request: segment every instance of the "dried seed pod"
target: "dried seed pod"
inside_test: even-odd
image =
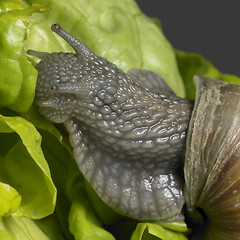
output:
[[[42,58],[40,62],[36,67],[38,71],[38,77],[36,89],[36,100],[42,114],[52,121],[58,123],[64,123],[70,135],[70,141],[74,149],[74,156],[81,171],[100,197],[110,206],[120,212],[132,218],[149,220],[154,219],[168,219],[178,216],[181,212],[184,201],[182,190],[183,185],[181,156],[185,145],[185,136],[192,110],[192,102],[174,95],[165,82],[157,74],[141,70],[132,70],[128,75],[105,59],[96,55],[82,42],[66,32],[58,25],[53,25],[52,30],[62,37],[72,46],[76,53],[58,53],[48,54],[40,53],[30,50],[29,54]]]
[[[219,239],[235,240],[240,239],[240,86],[224,83],[226,82],[206,78],[196,77],[197,93],[194,107],[187,136],[186,149],[186,155],[184,171],[185,177],[185,184],[184,195],[189,211],[192,212],[198,207],[203,209],[209,218],[210,224],[204,239],[214,240]]]

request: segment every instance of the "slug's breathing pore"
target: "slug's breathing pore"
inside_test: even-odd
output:
[[[135,69],[126,74],[104,58],[97,56],[82,42],[63,30],[60,26],[55,24],[52,29],[72,46],[76,53],[41,53],[29,50],[29,54],[39,57],[41,61],[37,64],[38,76],[36,88],[36,102],[39,106],[41,113],[47,118],[54,122],[64,124],[70,135],[70,141],[73,147],[75,158],[80,170],[96,192],[106,203],[119,212],[129,217],[142,220],[165,219],[172,218],[180,214],[184,201],[182,192],[183,184],[181,156],[184,150],[185,142],[185,136],[192,110],[192,102],[176,96],[162,79],[156,74],[148,71]]]

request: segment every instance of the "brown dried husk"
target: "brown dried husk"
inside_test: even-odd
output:
[[[188,131],[186,149],[186,157],[184,169],[185,179],[185,187],[184,191],[187,207],[192,211],[198,207],[202,208],[205,212],[210,220],[210,224],[204,239],[211,240],[221,239],[228,240],[240,239],[240,86],[229,84],[222,81],[196,76],[195,78],[197,90],[196,100]]]

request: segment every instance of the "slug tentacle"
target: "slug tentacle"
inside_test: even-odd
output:
[[[27,50],[27,52],[25,52],[29,55],[31,55],[39,58],[42,59],[48,56],[50,54],[45,52],[40,52],[32,50]]]
[[[64,39],[75,51],[77,55],[86,57],[94,54],[85,44],[78,39],[73,36],[67,32],[58,24],[54,24],[53,26],[52,24],[51,30],[56,33]]]
[[[167,85],[161,78],[146,70],[134,70],[127,74],[105,59],[96,55],[90,50],[83,43],[61,29],[58,25],[54,25],[53,30],[69,42],[72,47],[76,50],[76,54],[68,53],[54,53],[42,59],[36,67],[38,71],[38,77],[36,89],[36,101],[40,107],[40,111],[49,119],[54,122],[63,122],[70,134],[70,140],[74,150],[74,155],[80,170],[98,194],[105,202],[118,211],[130,217],[138,219],[168,219],[177,215],[181,212],[184,201],[182,190],[183,185],[181,156],[184,150],[186,133],[192,110],[192,102],[174,95]],[[144,79],[137,78],[142,74],[148,77],[149,83],[144,83]]]

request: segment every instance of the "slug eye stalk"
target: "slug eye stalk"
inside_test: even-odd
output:
[[[76,54],[83,57],[83,56],[88,57],[95,54],[85,45],[85,44],[78,39],[73,36],[67,32],[58,24],[54,24],[51,26],[51,30],[60,36],[75,50]]]
[[[38,58],[42,59],[48,56],[50,54],[45,52],[40,52],[32,50],[27,50],[26,54],[27,53],[29,55],[31,55]]]

